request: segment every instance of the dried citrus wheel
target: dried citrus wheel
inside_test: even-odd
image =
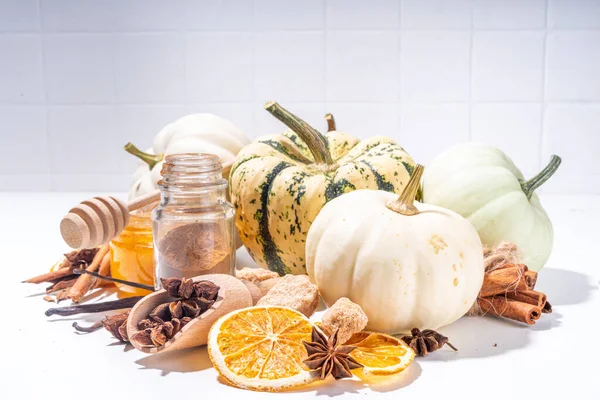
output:
[[[211,328],[208,339],[208,352],[215,369],[229,382],[237,387],[260,391],[278,391],[288,389],[312,382],[316,379],[316,375],[311,373],[302,361],[308,355],[301,341],[311,341],[312,324],[304,315],[290,308],[275,306],[257,306],[234,311],[220,318]]]
[[[391,375],[403,371],[415,357],[414,351],[400,339],[385,334],[372,332],[363,331],[353,335],[344,345],[353,346],[357,347],[350,353],[353,358],[363,365],[362,374],[367,375]]]

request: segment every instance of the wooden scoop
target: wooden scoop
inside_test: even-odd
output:
[[[74,249],[95,247],[106,243],[119,234],[128,223],[130,212],[160,200],[160,192],[156,190],[145,195],[138,197],[127,203],[112,196],[106,196],[96,197],[83,201],[78,205],[72,208],[60,223],[61,234],[65,242]]]
[[[218,297],[214,304],[205,312],[192,320],[162,346],[156,347],[145,347],[134,341],[131,342],[135,348],[143,352],[152,354],[160,352],[190,348],[207,344],[209,330],[218,318],[235,310],[250,307],[255,304],[262,295],[260,291],[253,283],[241,280],[233,276],[222,274],[210,274],[192,278],[194,282],[209,280],[220,287]],[[127,331],[130,338],[138,332],[138,323],[142,320],[148,318],[149,313],[159,305],[174,300],[163,288],[143,298],[132,308],[127,321]]]

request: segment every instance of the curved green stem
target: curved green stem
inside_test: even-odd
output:
[[[387,208],[395,212],[408,216],[415,215],[419,213],[418,209],[414,205],[415,198],[420,185],[421,178],[424,170],[424,166],[417,164],[410,179],[399,198],[391,203],[387,204]]]
[[[330,165],[335,164],[327,147],[327,143],[323,135],[304,121],[279,105],[279,104],[273,101],[269,101],[264,106],[266,110],[296,133],[304,141],[311,152],[316,163]]]
[[[151,169],[158,163],[163,160],[164,156],[161,154],[155,155],[144,152],[137,148],[136,146],[129,142],[123,147],[127,152],[139,158],[148,164],[150,169]]]
[[[543,184],[555,173],[562,161],[560,157],[556,155],[552,155],[550,161],[546,167],[542,171],[532,178],[530,180],[521,182],[521,186],[523,191],[528,199],[531,199],[533,192]]]

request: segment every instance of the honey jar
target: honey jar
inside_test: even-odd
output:
[[[155,271],[151,211],[136,210],[131,213],[129,223],[123,230],[119,236],[113,239],[110,243],[110,264],[112,277],[133,282],[145,284],[150,286],[154,285]],[[147,295],[149,291],[117,283],[120,293],[126,296],[135,295]]]

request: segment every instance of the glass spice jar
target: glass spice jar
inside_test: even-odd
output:
[[[158,289],[160,285],[160,278],[175,277],[184,277],[188,278],[200,275],[217,273],[233,275],[235,266],[234,227],[234,208],[226,199],[227,180],[222,177],[222,166],[217,155],[188,153],[168,155],[165,159],[161,172],[162,178],[158,184],[161,194],[161,200],[158,207],[153,212],[154,249],[156,264],[156,278],[155,285]]]
[[[153,286],[155,271],[151,211],[137,210],[130,213],[130,217],[128,225],[124,228],[120,234],[109,243],[110,253],[110,257],[111,277]],[[132,287],[127,285],[116,283],[118,290],[123,294],[127,296],[132,295],[145,295],[151,292],[146,290]]]

